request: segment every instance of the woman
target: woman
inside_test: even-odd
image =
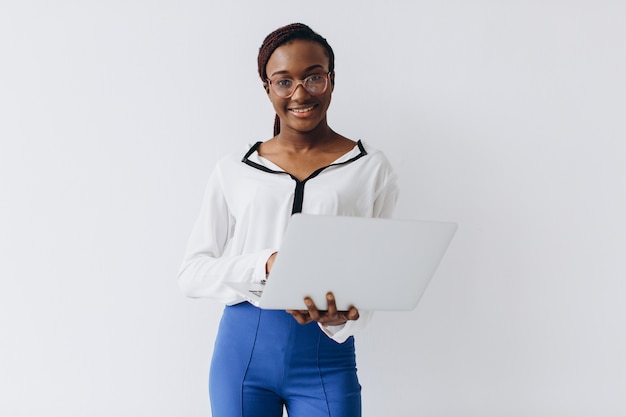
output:
[[[217,164],[207,186],[200,216],[193,230],[178,280],[183,291],[189,297],[205,297],[218,300],[226,304],[220,324],[211,365],[209,385],[213,417],[281,417],[284,405],[290,417],[361,416],[360,386],[357,380],[353,336],[367,321],[370,315],[353,307],[348,311],[337,311],[332,293],[328,293],[326,310],[319,310],[310,299],[305,299],[308,310],[284,312],[257,309],[224,285],[224,281],[256,282],[264,280],[270,271],[291,214],[296,213],[374,217],[390,217],[397,197],[396,177],[384,155],[361,142],[349,139],[333,131],[328,125],[326,116],[334,87],[334,53],[325,39],[304,24],[293,24],[278,29],[267,36],[260,49],[258,58],[259,74],[266,92],[276,112],[275,136],[267,141],[256,143],[241,153],[221,159]]]

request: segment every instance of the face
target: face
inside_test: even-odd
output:
[[[266,90],[275,110],[281,121],[281,131],[309,132],[326,123],[326,113],[330,104],[333,87],[332,74],[326,91],[320,95],[313,96],[301,85],[297,86],[292,96],[288,98],[281,98],[267,85]],[[311,75],[328,73],[329,60],[322,45],[314,41],[302,40],[295,40],[277,48],[270,57],[266,66],[266,72],[269,79],[274,80],[281,78],[289,78],[293,80],[302,80]]]

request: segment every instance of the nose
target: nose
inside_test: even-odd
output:
[[[310,97],[310,95],[304,86],[304,82],[300,81],[296,85],[293,92],[291,96],[291,99],[297,101]]]

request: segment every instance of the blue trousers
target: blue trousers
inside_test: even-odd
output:
[[[357,378],[353,337],[342,344],[337,343],[324,334],[315,323],[300,325],[285,311],[261,310],[248,303],[242,303],[226,307],[221,320],[210,369],[209,388],[213,417],[280,417],[285,406],[289,417],[361,417],[361,388]]]

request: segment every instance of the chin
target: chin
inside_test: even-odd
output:
[[[288,128],[298,132],[306,133],[311,132],[317,129],[322,125],[323,125],[324,119],[320,120],[319,119],[313,120],[295,120],[291,119],[288,123],[281,123],[281,128]]]
[[[318,123],[319,124],[302,126],[294,125],[289,126],[290,129],[297,132],[302,133],[309,133],[313,132],[319,128],[320,124]]]

